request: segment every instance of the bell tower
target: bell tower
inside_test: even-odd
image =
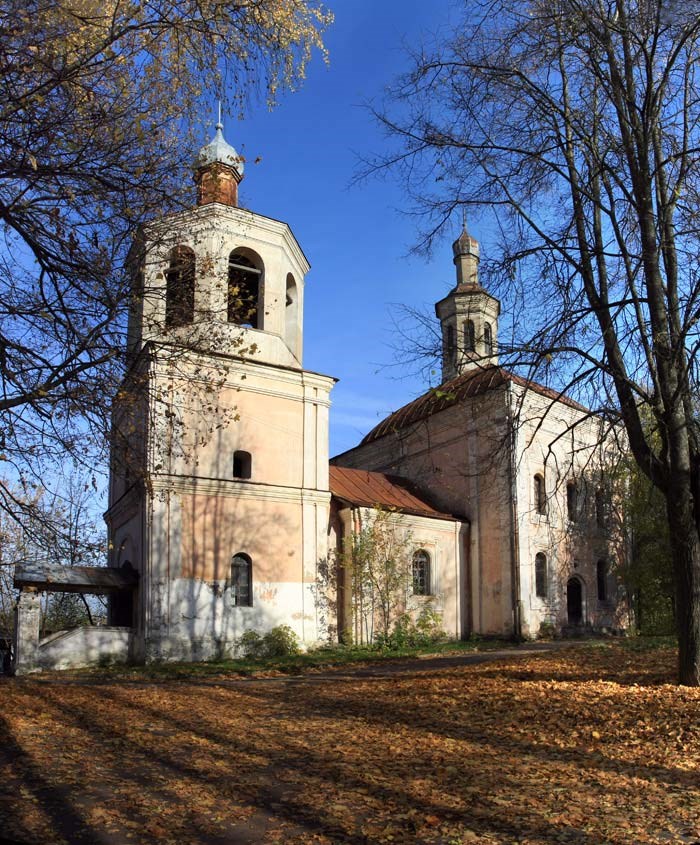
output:
[[[468,233],[465,225],[459,237],[453,244],[453,259],[456,269],[456,284],[449,294],[435,305],[436,315],[441,322],[442,336],[442,382],[447,381],[469,370],[498,364],[497,346],[498,320],[501,303],[481,286],[478,278],[479,248],[478,242]]]
[[[302,365],[304,280],[310,266],[288,224],[238,207],[238,187],[245,173],[242,158],[225,140],[220,122],[212,141],[201,149],[194,163],[197,207],[154,221],[142,232],[129,329],[129,351],[135,355],[147,342],[166,342],[207,349],[211,352],[250,355],[251,360],[299,369]]]
[[[249,629],[263,634],[277,624],[289,624],[303,642],[314,643],[322,636],[316,605],[316,568],[327,555],[326,530],[330,500],[328,477],[328,415],[333,379],[302,368],[304,284],[309,264],[288,224],[238,206],[238,187],[245,171],[242,159],[226,140],[219,122],[213,140],[201,149],[193,165],[197,205],[146,225],[132,251],[133,287],[128,336],[130,369],[114,404],[110,498],[107,517],[114,567],[129,562],[140,574],[139,594],[134,611],[134,659],[198,659],[234,653],[240,635]]]

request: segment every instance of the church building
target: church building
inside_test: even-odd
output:
[[[136,661],[208,659],[234,654],[241,634],[289,624],[305,646],[353,635],[355,609],[342,552],[350,538],[379,512],[387,513],[410,543],[411,569],[403,609],[414,615],[430,605],[448,636],[487,635],[533,637],[544,631],[620,629],[623,609],[613,569],[617,554],[607,467],[616,456],[599,419],[569,399],[498,366],[498,301],[478,281],[479,245],[465,230],[453,245],[456,285],[436,306],[443,342],[442,384],[388,416],[354,448],[328,462],[328,420],[333,377],[303,369],[304,287],[309,263],[288,225],[237,206],[243,163],[217,124],[215,138],[201,150],[195,164],[196,206],[145,226],[131,252],[133,292],[128,331],[128,371],[114,404],[109,506],[106,514],[110,543],[109,576],[95,572],[64,574],[18,568],[15,583],[20,589],[17,671],[77,665],[106,657]],[[63,585],[72,590],[110,593],[110,620],[100,637],[84,634],[39,641],[32,594]]]

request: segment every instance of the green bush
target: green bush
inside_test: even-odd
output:
[[[379,649],[395,649],[421,647],[446,640],[446,635],[442,628],[440,614],[436,612],[431,605],[426,605],[420,612],[415,622],[409,613],[402,613],[395,621],[391,633],[385,637],[377,637],[375,644]]]
[[[555,638],[556,630],[555,625],[551,622],[546,621],[542,621],[540,624],[539,630],[537,638],[541,640],[551,640]]]
[[[442,616],[430,605],[426,605],[421,611],[416,621],[415,626],[418,638],[422,640],[421,644],[428,644],[443,641],[447,638],[442,626]]]
[[[260,658],[283,657],[297,655],[301,652],[298,637],[288,625],[278,625],[262,636],[254,630],[246,630],[239,639],[237,644],[245,657],[254,659]]]
[[[280,625],[271,629],[263,638],[264,652],[264,656],[269,657],[281,657],[297,655],[301,652],[298,638],[294,631],[287,625]]]
[[[247,630],[242,635],[237,642],[238,648],[242,651],[244,656],[248,658],[256,658],[262,656],[263,639],[258,632],[251,630]]]

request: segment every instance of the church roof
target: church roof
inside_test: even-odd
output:
[[[561,393],[510,372],[498,366],[490,366],[478,369],[471,369],[431,390],[394,412],[382,421],[363,438],[362,444],[371,442],[457,404],[464,399],[478,396],[512,383],[578,410],[588,413],[588,409]]]
[[[441,512],[434,508],[414,486],[406,479],[396,476],[364,470],[347,468],[330,465],[330,488],[333,496],[356,505],[368,507],[378,506],[410,514],[446,520],[457,520],[453,515]]]

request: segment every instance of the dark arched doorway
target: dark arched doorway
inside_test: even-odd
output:
[[[582,582],[577,578],[570,578],[567,583],[567,612],[569,625],[582,625],[583,619]]]

